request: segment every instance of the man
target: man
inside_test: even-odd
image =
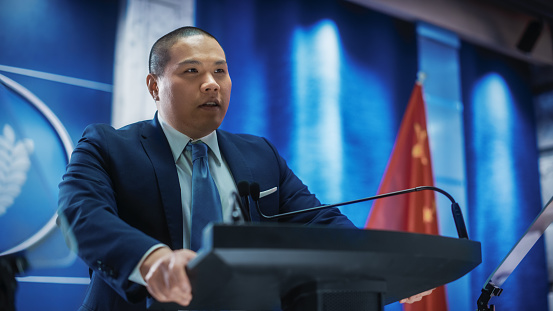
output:
[[[321,205],[288,167],[272,145],[261,137],[232,134],[218,129],[228,109],[232,85],[224,51],[213,36],[198,28],[182,27],[160,38],[153,46],[150,55],[150,71],[145,82],[158,110],[153,120],[139,122],[116,130],[107,125],[92,125],[87,128],[75,149],[60,186],[59,203],[59,221],[68,243],[91,269],[91,282],[81,310],[145,310],[147,294],[162,302],[176,302],[186,307],[192,299],[191,288],[184,266],[196,255],[190,248],[191,211],[193,167],[191,155],[186,146],[200,141],[208,146],[209,169],[217,188],[222,207],[223,218],[228,219],[232,208],[227,199],[236,189],[236,184],[242,180],[259,183],[262,191],[272,189],[260,202],[265,214],[271,215]],[[284,221],[308,224],[322,224],[345,227],[355,226],[336,209],[324,209],[314,212],[289,217]],[[253,208],[244,218],[254,221],[264,221]]]

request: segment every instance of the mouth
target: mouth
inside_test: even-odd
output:
[[[219,107],[219,103],[212,101],[208,101],[210,102],[207,102],[199,106],[201,108],[210,108]]]

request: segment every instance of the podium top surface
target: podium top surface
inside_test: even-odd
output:
[[[193,290],[193,299],[188,309],[271,310],[279,307],[281,298],[293,289],[306,283],[336,281],[377,281],[386,288],[378,290],[383,293],[384,303],[388,304],[453,281],[463,276],[481,263],[481,250],[479,242],[464,239],[400,232],[291,225],[276,225],[249,224],[240,226],[226,225],[216,225],[205,231],[204,246],[187,267]],[[175,304],[155,303],[149,307],[154,310],[170,310],[187,309]]]

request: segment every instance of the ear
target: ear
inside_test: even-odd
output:
[[[158,78],[157,76],[151,73],[149,73],[146,78],[147,87],[149,92],[154,100],[155,101],[159,101],[159,92],[157,80]]]

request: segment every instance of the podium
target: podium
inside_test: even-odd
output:
[[[291,225],[244,224],[239,226],[229,225],[215,225],[207,228],[204,234],[203,247],[188,265],[187,270],[193,289],[193,299],[187,308],[174,303],[161,303],[150,300],[147,307],[152,310],[277,310],[281,308],[285,310],[382,310],[385,305],[453,281],[465,275],[481,263],[481,247],[479,242],[448,237],[400,232]]]

